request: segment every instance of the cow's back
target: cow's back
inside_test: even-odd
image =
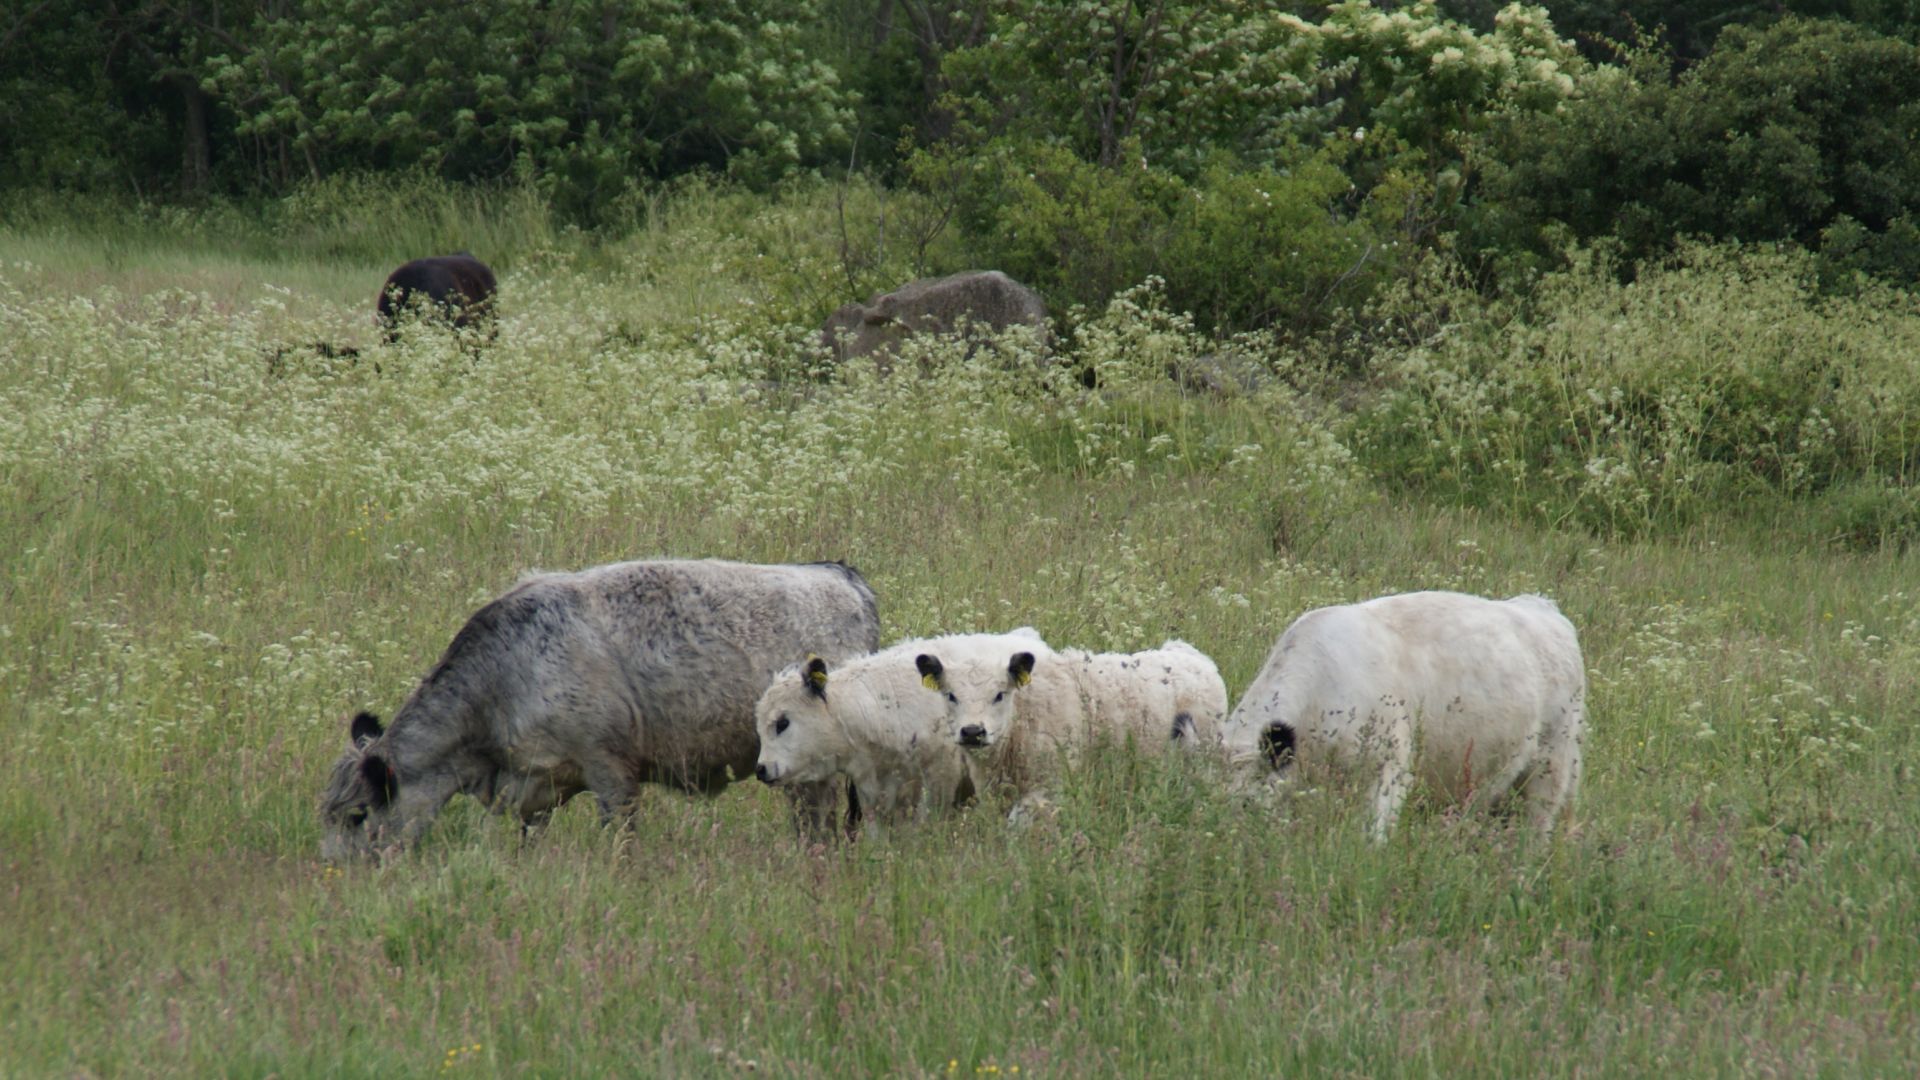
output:
[[[493,747],[519,770],[542,771],[578,767],[610,755],[644,778],[706,788],[729,767],[738,775],[750,774],[757,751],[752,708],[775,672],[814,653],[834,661],[866,653],[877,641],[878,623],[873,594],[854,571],[837,565],[762,566],[714,561],[649,561],[614,564],[577,572],[531,575],[471,617],[418,694],[435,693],[453,702],[479,724],[470,737]]]
[[[395,269],[385,280],[377,300],[378,321],[392,328],[403,311],[425,300],[451,318],[456,326],[466,326],[491,316],[493,298],[497,292],[497,280],[491,268],[468,253],[414,259]]]
[[[1385,651],[1362,660],[1376,684],[1368,688],[1383,709],[1402,701],[1416,720],[1420,736],[1424,779],[1445,789],[1474,783],[1530,752],[1567,713],[1568,702],[1583,693],[1584,678],[1573,628],[1550,602],[1536,596],[1520,602],[1493,600],[1456,593],[1432,592],[1386,597],[1355,606],[1357,613],[1373,617],[1385,632]]]
[[[1090,738],[1132,739],[1144,749],[1158,749],[1171,739],[1173,717],[1178,710],[1175,687],[1155,669],[1149,670],[1152,654],[1090,653],[1075,648],[1057,651],[1058,662],[1071,672],[1087,714],[1084,718]]]
[[[877,643],[877,617],[871,592],[855,574],[835,565],[777,566],[687,561],[618,564],[601,569],[587,585],[600,627],[617,660],[621,680],[642,711],[642,751],[652,760],[691,758],[752,762],[757,753],[752,709],[776,672],[813,654],[835,663],[869,652]]]
[[[1443,709],[1458,699],[1478,702],[1536,700],[1559,693],[1570,679],[1581,679],[1577,639],[1570,623],[1548,599],[1531,596],[1502,601],[1449,592],[1428,592],[1381,598],[1355,607],[1378,617],[1392,644],[1389,655],[1371,658],[1393,672],[1404,688],[1417,693],[1418,703],[1427,710]]]

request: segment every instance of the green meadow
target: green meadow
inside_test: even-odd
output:
[[[853,289],[847,223],[881,219],[880,193],[800,187],[766,198],[684,185],[612,240],[558,229],[510,193],[424,196],[355,213],[350,189],[265,224],[241,214],[16,213],[0,235],[0,1075],[1010,1076],[1908,1076],[1920,1073],[1920,524],[1920,306],[1898,291],[1817,292],[1805,261],[1768,249],[1694,248],[1625,284],[1596,256],[1497,303],[1436,271],[1382,299],[1357,347],[1207,337],[1149,281],[1100,308],[1064,310],[1052,345],[1014,334],[969,355],[951,343],[921,342],[888,372],[826,363],[814,330],[831,307],[915,268],[881,248]],[[878,591],[884,637],[1035,626],[1055,645],[1135,650],[1179,636],[1213,656],[1237,696],[1285,625],[1308,608],[1419,588],[1551,595],[1580,630],[1590,681],[1586,772],[1569,827],[1550,840],[1418,799],[1388,844],[1368,844],[1361,799],[1337,786],[1252,802],[1228,793],[1212,763],[1106,749],[1059,778],[1055,818],[1014,831],[995,802],[873,842],[803,847],[776,794],[749,780],[708,801],[650,789],[630,830],[604,830],[584,798],[537,839],[459,799],[416,851],[380,864],[323,865],[315,801],[355,709],[390,715],[470,613],[526,571],[653,556],[850,561]],[[499,339],[483,350],[429,329],[379,345],[370,318],[379,281],[407,255],[466,246],[501,271]]]

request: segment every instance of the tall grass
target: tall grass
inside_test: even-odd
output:
[[[564,244],[508,273],[499,343],[480,355],[430,334],[361,354],[268,366],[275,351],[359,321],[377,276],[353,293],[162,288],[24,257],[66,242],[27,230],[0,234],[0,557],[0,1074],[237,1075],[340,1073],[1110,1075],[1201,1073],[1905,1075],[1920,1064],[1914,706],[1920,614],[1912,557],[1892,547],[1849,552],[1734,512],[1615,535],[1430,489],[1410,499],[1335,406],[1276,381],[1233,397],[1188,393],[1166,375],[1215,351],[1147,287],[1074,321],[1061,365],[1019,337],[970,356],[932,345],[885,378],[863,368],[823,369],[791,273],[835,259],[837,207],[822,197],[749,204],[707,191],[659,209],[660,227],[605,246],[657,258],[653,273]],[[1581,630],[1592,681],[1589,769],[1571,831],[1549,844],[1427,804],[1384,846],[1366,844],[1360,800],[1335,787],[1266,806],[1230,797],[1205,763],[1104,751],[1060,779],[1056,820],[1011,832],[993,804],[877,843],[801,848],[772,794],[747,784],[706,802],[650,791],[630,832],[603,832],[577,807],[536,843],[459,801],[418,852],[383,865],[321,866],[314,801],[352,709],[396,705],[471,610],[525,570],[652,555],[852,560],[878,588],[887,636],[1035,625],[1057,644],[1136,649],[1177,634],[1212,654],[1237,692],[1286,622],[1307,607],[1416,587],[1552,594]],[[1492,350],[1538,329],[1516,321],[1504,333],[1460,326]],[[794,254],[779,266],[754,249],[784,235]]]
[[[309,183],[281,199],[246,201],[213,200],[197,206],[26,191],[10,193],[0,203],[0,227],[58,243],[101,244],[111,256],[154,250],[170,256],[217,251],[266,261],[389,263],[462,248],[511,256],[553,247],[563,234],[546,199],[533,187],[521,185],[449,185],[425,174],[340,175]]]
[[[798,180],[774,195],[759,195],[698,175],[634,194],[599,215],[607,224],[596,233],[561,224],[546,197],[534,186],[460,186],[413,174],[339,175],[301,187],[282,199],[187,206],[27,192],[0,193],[0,259],[27,264],[38,290],[53,296],[92,295],[106,285],[135,296],[184,289],[224,312],[274,304],[329,324],[332,344],[360,346],[373,337],[365,310],[388,270],[417,257],[465,249],[508,277],[525,273],[530,280],[506,291],[510,307],[526,289],[586,287],[630,336],[669,323],[682,328],[706,315],[759,325],[816,324],[837,306],[920,277],[964,268],[938,208],[912,193],[895,193],[859,176],[834,184]]]

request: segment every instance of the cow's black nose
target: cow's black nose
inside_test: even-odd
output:
[[[966,725],[960,730],[959,737],[961,745],[974,746],[983,746],[986,742],[986,731],[983,725]]]
[[[755,774],[758,779],[764,783],[771,784],[774,782],[774,775],[772,770],[764,763],[759,763],[756,768]]]

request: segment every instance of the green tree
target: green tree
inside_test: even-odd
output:
[[[255,11],[255,0],[103,0],[87,4],[35,0],[0,18],[0,128],[9,134],[0,151],[0,183],[71,188],[129,187],[140,193],[174,191],[196,196],[214,185],[216,148],[231,128],[202,82],[202,68],[207,55],[244,46]]]
[[[987,43],[950,54],[947,68],[963,122],[951,141],[916,158],[915,178],[955,208],[954,218],[976,257],[1043,286],[1055,297],[1093,305],[1152,274],[1165,278],[1167,297],[1213,327],[1316,329],[1365,298],[1447,228],[1465,185],[1470,137],[1508,113],[1553,112],[1595,74],[1538,8],[1510,5],[1486,34],[1448,18],[1427,0],[1394,10],[1362,0],[1330,4],[1317,22],[1260,3],[1177,0],[1009,0],[997,9]]]
[[[212,64],[215,81],[230,92],[244,135],[277,142],[289,167],[316,176],[338,168],[425,167],[454,180],[518,175],[548,184],[565,209],[587,216],[637,177],[661,177],[706,167],[757,181],[836,157],[848,137],[851,113],[833,68],[806,54],[802,26],[818,15],[813,0],[294,0],[285,12],[262,22],[255,48],[220,57]]]
[[[1192,174],[1210,153],[1224,152],[1265,160],[1317,126],[1317,99],[1327,84],[1314,70],[1310,27],[1299,19],[1252,0],[1008,0],[997,8],[989,40],[949,54],[946,70],[975,133],[1063,143],[1084,159],[1108,168],[1121,164],[1121,147],[1131,147],[1148,161]]]
[[[1920,3],[1915,0],[1541,0],[1557,28],[1565,36],[1580,43],[1593,59],[1613,59],[1613,43],[1636,41],[1649,35],[1668,47],[1677,66],[1688,66],[1711,53],[1721,33],[1734,26],[1761,28],[1788,16],[1840,19],[1877,32],[1913,40],[1920,27]],[[1441,0],[1441,6],[1450,16],[1485,30],[1508,0]]]
[[[1492,258],[1530,252],[1535,260],[1552,254],[1562,234],[1584,239],[1608,236],[1620,244],[1627,263],[1668,252],[1679,237],[1692,235],[1749,241],[1785,241],[1824,250],[1846,266],[1913,281],[1917,267],[1912,243],[1920,202],[1920,47],[1841,22],[1789,18],[1763,29],[1729,29],[1711,55],[1672,82],[1665,54],[1639,53],[1631,78],[1599,85],[1558,112],[1517,115],[1482,142],[1482,181],[1467,231],[1469,244]]]

